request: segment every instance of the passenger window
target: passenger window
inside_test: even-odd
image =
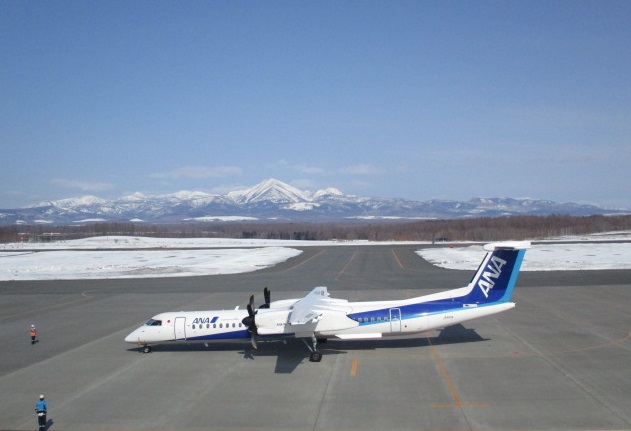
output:
[[[206,326],[208,330],[210,326],[210,325],[208,323]]]
[[[213,328],[216,329],[217,325],[215,324],[213,324]]]
[[[223,328],[223,324],[221,322],[219,325],[220,328]]]

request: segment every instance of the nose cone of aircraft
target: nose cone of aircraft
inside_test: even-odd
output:
[[[135,343],[140,341],[140,336],[139,338],[140,333],[140,329],[136,329],[128,335],[127,336],[125,339],[125,341],[131,343]]]

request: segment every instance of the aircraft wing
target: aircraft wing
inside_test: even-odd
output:
[[[294,303],[289,314],[287,323],[290,325],[305,325],[312,322],[318,322],[319,318],[324,314],[339,313],[346,315],[346,313],[351,311],[351,307],[340,306],[339,303],[346,303],[346,301],[335,300],[329,299],[329,295],[326,287],[320,287],[315,288],[303,298]]]

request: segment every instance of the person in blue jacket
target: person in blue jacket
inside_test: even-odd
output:
[[[46,418],[48,406],[43,393],[39,398],[35,405],[35,410],[37,414],[39,427],[39,431],[45,431],[47,422]]]

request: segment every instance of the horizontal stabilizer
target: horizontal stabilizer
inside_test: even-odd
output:
[[[528,241],[507,241],[501,242],[491,243],[484,245],[484,249],[489,252],[497,250],[520,250],[527,249],[531,248],[531,243]]]

